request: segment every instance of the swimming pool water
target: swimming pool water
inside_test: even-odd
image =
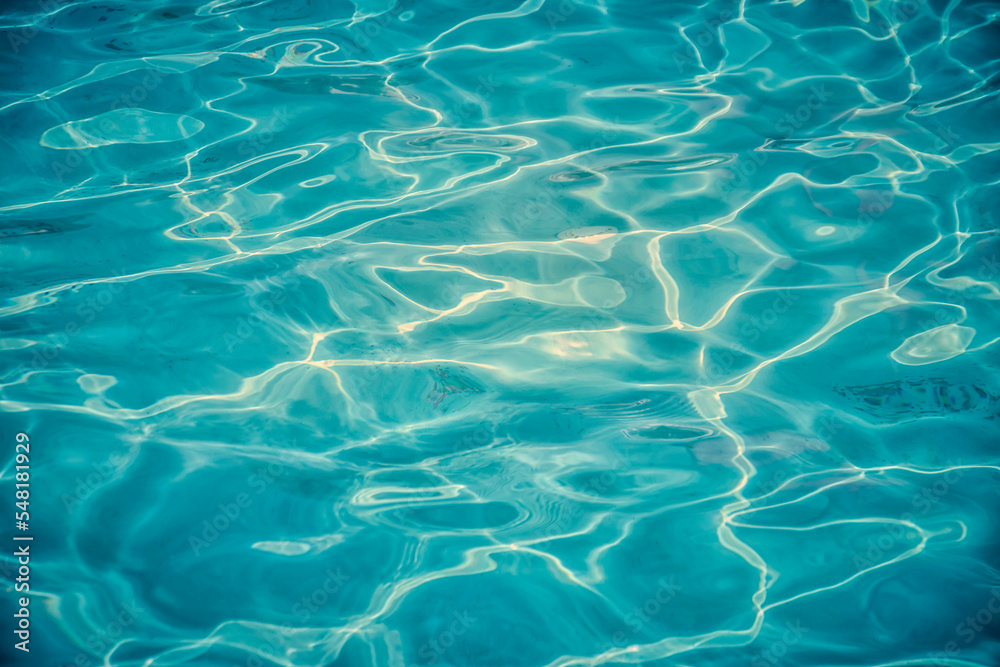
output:
[[[1000,658],[1000,381],[998,2],[853,0],[655,2],[614,0],[346,1],[81,2],[5,1],[0,39],[3,200],[0,204],[0,401],[3,456],[3,664],[145,667],[591,667],[611,663],[662,667],[995,666]],[[18,572],[15,535],[30,535],[31,653],[15,649]],[[15,528],[16,433],[30,438],[30,530]]]

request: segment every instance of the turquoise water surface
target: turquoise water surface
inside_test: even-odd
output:
[[[91,667],[588,667],[618,664],[680,667],[1000,665],[1000,242],[1000,30],[997,0],[807,0],[792,2],[261,0],[85,2],[18,0],[0,10],[0,173],[0,381],[2,664]],[[20,596],[30,611],[30,654],[15,647]],[[16,547],[30,542],[30,577],[20,582]],[[15,507],[18,480],[28,478],[30,505]]]

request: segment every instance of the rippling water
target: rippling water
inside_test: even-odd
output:
[[[997,1],[630,2],[615,0],[366,1],[60,2],[4,2],[0,40],[2,155],[0,353],[5,535],[14,536],[15,433],[30,436],[31,654],[13,648],[18,561],[3,547],[3,653],[9,664],[244,667],[564,667],[622,663],[662,666],[996,665],[1000,654],[1000,476],[998,472],[1000,241],[997,234],[1000,48]]]

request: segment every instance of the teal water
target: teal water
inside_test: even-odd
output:
[[[2,664],[144,667],[590,667],[607,664],[694,667],[997,665],[1000,660],[1000,355],[998,3],[938,0],[669,3],[565,0],[461,3],[372,1],[50,2],[5,2],[0,17],[0,174],[0,401],[2,538],[31,535],[31,654],[14,649],[18,567],[13,546],[2,546]],[[30,437],[30,530],[15,529],[15,433]]]

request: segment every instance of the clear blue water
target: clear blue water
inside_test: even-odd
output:
[[[1000,238],[997,234],[1000,50],[996,2],[920,0],[669,3],[586,0],[442,2],[217,0],[213,2],[4,2],[1,39],[0,382],[3,543],[14,545],[15,433],[31,437],[31,654],[14,649],[14,547],[1,548],[3,664],[145,667],[590,667],[603,664],[674,666],[997,665],[1000,658],[1000,381]]]

